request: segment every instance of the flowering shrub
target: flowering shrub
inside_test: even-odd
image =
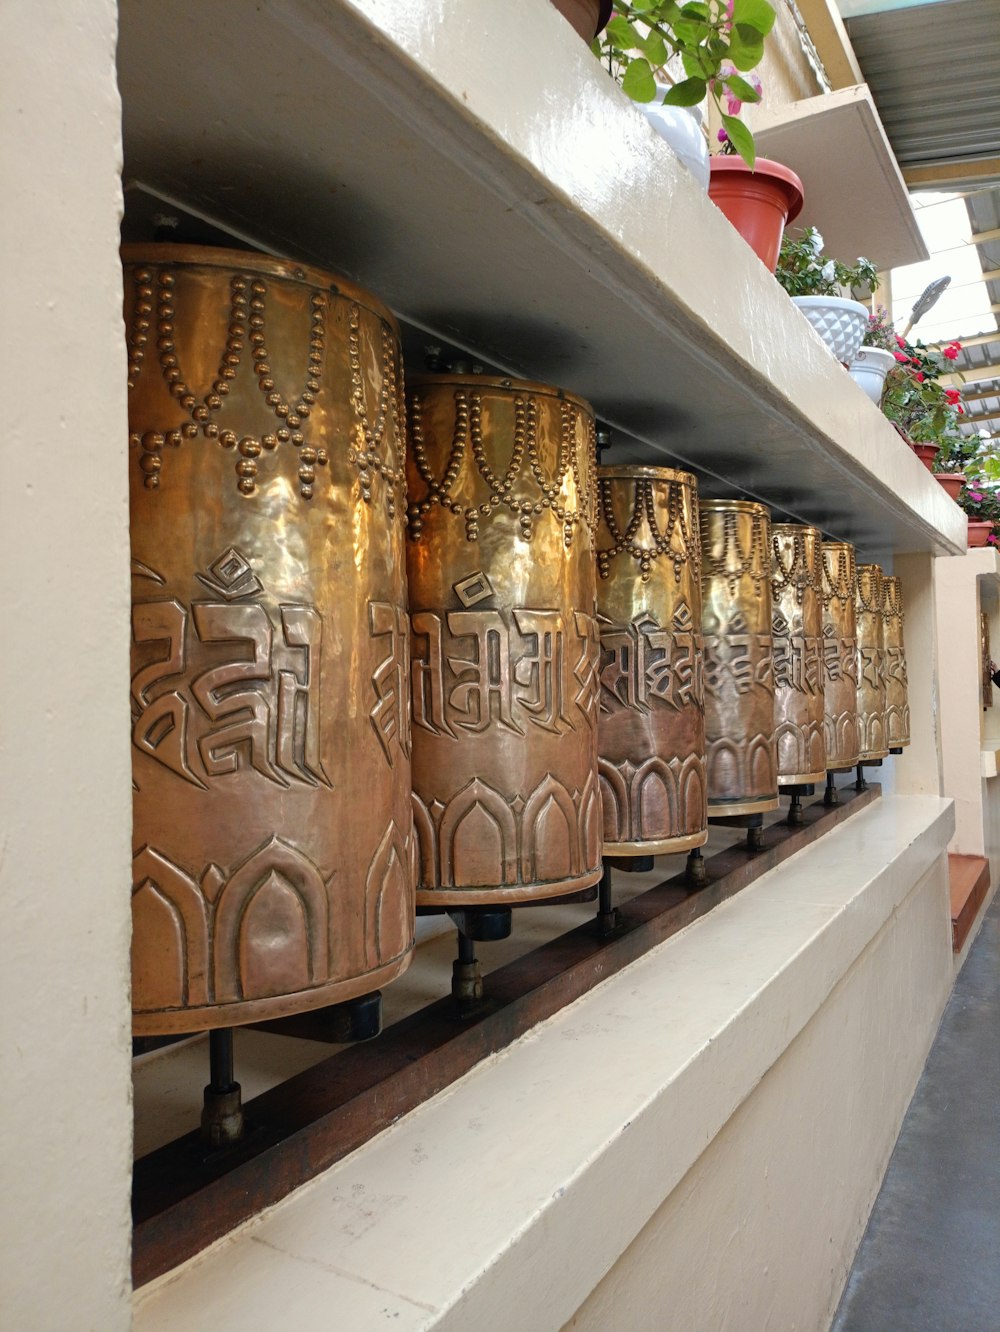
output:
[[[815,228],[809,227],[800,231],[798,239],[786,232],[782,242],[775,277],[790,296],[836,296],[856,286],[874,290],[877,285],[877,269],[871,261],[859,256],[855,267],[849,267],[837,260],[826,258],[823,254],[823,238]]]
[[[891,351],[898,354],[899,350],[897,338],[892,320],[884,306],[878,306],[875,312],[869,315],[868,324],[863,340],[863,345]]]
[[[882,411],[915,442],[937,444],[941,450],[938,459],[938,470],[952,470],[963,462],[959,417],[964,414],[960,390],[939,384],[939,377],[945,369],[946,360],[954,360],[917,342],[914,346],[895,334],[895,354],[897,363],[889,372],[882,401]],[[952,343],[956,357],[962,346]]]
[[[971,521],[1000,523],[1000,500],[995,490],[986,488],[971,482],[962,488],[957,501],[967,514]]]
[[[687,78],[674,85],[662,100],[665,105],[694,106],[710,95],[719,112],[729,145],[752,168],[756,159],[752,133],[737,117],[743,103],[760,101],[760,80],[749,81],[742,76],[755,68],[763,57],[763,41],[775,22],[775,12],[768,0],[694,0],[681,4],[673,0],[615,0],[615,15],[591,46],[631,98],[644,104],[656,98],[656,72],[673,56],[679,56]]]

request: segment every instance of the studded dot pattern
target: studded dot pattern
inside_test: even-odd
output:
[[[614,545],[596,549],[598,575],[604,580],[610,576],[612,563],[619,555],[626,554],[639,564],[642,582],[649,582],[656,562],[661,559],[672,563],[675,583],[679,584],[686,566],[690,563],[694,567],[696,580],[700,578],[701,556],[700,534],[685,518],[684,487],[676,481],[636,478],[634,485],[634,505],[629,521],[623,531],[613,510],[613,479],[598,478],[598,499],[599,513]],[[656,494],[666,488],[667,497],[666,529],[659,529],[656,507]],[[652,537],[652,546],[642,545],[638,539],[644,520]]]

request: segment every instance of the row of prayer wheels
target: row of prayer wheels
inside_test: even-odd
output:
[[[761,504],[699,500],[692,475],[655,467],[596,467],[594,417],[582,398],[541,385],[469,374],[425,375],[403,387],[398,326],[368,292],[319,270],[243,252],[146,245],[124,249],[129,375],[133,603],[131,688],[134,790],[133,1023],[139,1035],[191,1031],[269,1019],[366,994],[400,974],[412,954],[415,904],[453,909],[561,897],[595,884],[603,857],[688,851],[705,843],[708,817],[775,809],[780,785],[810,783],[909,740],[899,583],[810,527],[774,525]]]

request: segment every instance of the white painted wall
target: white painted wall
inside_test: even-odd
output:
[[[950,932],[943,912],[947,872],[942,858],[920,879],[904,903],[833,991],[829,1000],[775,1064],[567,1325],[574,1332],[642,1332],[654,1328],[704,1332],[748,1332],[752,1329],[827,1329],[834,1313],[942,1011],[951,983]]]
[[[0,1322],[16,1332],[111,1332],[129,1327],[129,1237],[130,1117],[128,970],[131,799],[128,706],[128,566],[125,363],[117,231],[120,214],[120,108],[114,69],[117,14],[113,0],[6,0],[0,49],[0,179],[3,183],[0,318],[3,328],[5,397],[0,532],[3,712],[0,722],[0,920],[4,941],[0,1016],[2,1043]]]

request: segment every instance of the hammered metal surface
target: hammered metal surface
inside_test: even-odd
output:
[[[904,747],[911,742],[907,670],[904,637],[904,612],[901,579],[897,576],[884,576],[883,622],[884,632],[886,703],[886,744],[891,748]]]
[[[707,841],[704,707],[701,632],[701,554],[696,481],[692,475],[662,467],[598,467],[597,602],[601,649],[600,673],[599,766],[606,855],[653,855],[688,850]]]
[[[858,706],[858,648],[856,618],[857,574],[855,548],[847,542],[823,542],[821,554],[823,573],[823,593],[824,725],[827,769],[837,771],[853,768],[857,763],[859,755]]]
[[[772,525],[772,625],[774,644],[775,713],[779,786],[820,782],[825,779],[824,704],[822,653],[822,590],[821,533],[814,527],[791,524]]]
[[[253,1021],[330,1003],[375,989],[403,970],[412,950],[414,851],[410,798],[408,659],[398,332],[391,316],[369,294],[322,272],[248,253],[169,246],[125,247],[125,321],[128,335],[132,568],[132,716],[134,800],[133,1021],[138,1033],[182,1031]]]
[[[884,758],[888,753],[885,718],[886,706],[885,652],[884,639],[884,574],[877,564],[857,565],[856,614],[858,645],[858,718],[860,760]]]
[[[419,377],[409,388],[410,453],[408,458],[409,534],[407,553],[412,621],[413,795],[420,864],[417,902],[428,906],[514,902],[578,891],[600,877],[601,815],[597,776],[598,642],[594,540],[596,491],[594,421],[586,402],[546,386],[472,375]]]
[[[763,505],[745,501],[701,501],[700,509],[708,800],[709,815],[732,815],[764,812],[778,807],[771,599],[771,545],[769,512]]]

